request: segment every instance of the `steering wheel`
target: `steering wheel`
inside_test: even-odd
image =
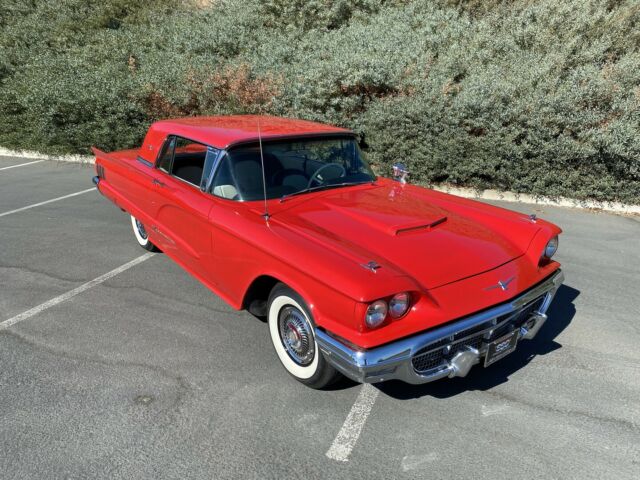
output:
[[[342,177],[346,175],[346,170],[342,165],[334,163],[329,163],[322,166],[315,171],[311,176],[308,183],[306,188],[310,188],[314,181],[321,185],[324,182],[322,178],[317,178],[322,171],[326,169],[333,168],[339,170],[338,175],[330,178],[337,178]]]

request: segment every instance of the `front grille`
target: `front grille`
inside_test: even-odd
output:
[[[444,363],[444,355],[441,349],[418,355],[414,356],[412,360],[413,365],[415,370],[420,372],[430,370],[435,368],[439,366]]]
[[[450,336],[434,341],[417,352],[412,359],[413,368],[418,372],[422,373],[438,368],[450,360],[460,351],[469,347],[480,350],[484,342],[488,342],[498,338],[522,326],[543,303],[546,294],[532,301],[517,311],[486,321],[455,333]]]

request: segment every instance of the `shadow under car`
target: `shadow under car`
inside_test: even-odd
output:
[[[391,397],[403,400],[417,398],[428,395],[438,398],[448,398],[469,390],[479,390],[484,391],[506,382],[511,374],[527,365],[534,357],[550,353],[563,347],[554,339],[571,323],[576,311],[573,303],[580,293],[579,290],[563,284],[558,290],[548,312],[549,319],[534,339],[520,342],[516,350],[504,359],[486,368],[479,366],[474,367],[466,377],[448,378],[421,385],[413,385],[395,380],[374,384],[380,391]]]

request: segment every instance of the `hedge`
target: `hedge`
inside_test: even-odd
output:
[[[635,0],[485,0],[235,0],[191,1],[61,0],[57,2],[4,0],[0,21],[0,146],[56,153],[86,153],[92,144],[108,150],[137,146],[151,121],[171,116],[259,112],[312,119],[346,126],[359,132],[362,145],[378,170],[385,174],[398,159],[410,165],[415,181],[502,189],[542,195],[640,203],[640,4]]]

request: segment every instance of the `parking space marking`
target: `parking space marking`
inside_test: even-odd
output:
[[[369,384],[364,384],[343,425],[326,454],[327,457],[333,460],[343,462],[347,462],[350,454],[354,447],[361,433],[363,427],[380,391]]]
[[[6,329],[19,322],[32,317],[45,310],[61,303],[75,296],[96,286],[136,265],[142,263],[156,254],[151,252],[145,254],[110,271],[63,294],[53,298],[37,306],[8,319],[4,321],[0,322],[0,331]]]
[[[30,165],[42,162],[45,160],[35,160],[37,161],[33,161],[20,164],[14,165],[9,166],[0,168],[0,171],[15,168]]]
[[[55,202],[76,196],[93,191],[97,191],[95,187],[93,187],[82,191],[59,197],[49,200],[30,205],[16,209],[1,213],[0,212],[0,217],[1,217],[16,213],[33,208]]]

